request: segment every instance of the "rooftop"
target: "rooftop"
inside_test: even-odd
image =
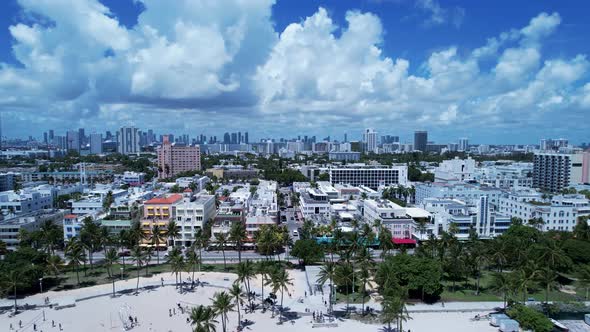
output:
[[[177,202],[182,199],[182,195],[176,194],[172,194],[172,195],[165,197],[159,197],[151,199],[145,202],[145,204],[172,204]]]

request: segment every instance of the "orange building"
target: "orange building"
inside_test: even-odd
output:
[[[142,242],[141,246],[148,246],[152,244],[152,236],[153,238],[152,230],[154,225],[160,226],[162,234],[164,233],[169,223],[173,217],[173,205],[183,199],[182,195],[178,194],[174,194],[164,197],[157,197],[144,202],[144,211],[143,218],[141,221],[141,225],[145,235],[145,238]],[[160,235],[159,247],[167,247],[167,239],[162,235]]]

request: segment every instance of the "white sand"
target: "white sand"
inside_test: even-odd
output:
[[[10,319],[7,314],[0,315],[0,331],[8,331],[10,322],[16,328],[20,319],[26,327],[17,331],[33,331],[32,323],[36,322],[38,331],[58,331],[57,324],[61,323],[64,331],[123,331],[120,315],[122,308],[128,307],[131,315],[138,318],[139,325],[131,331],[192,331],[190,325],[186,323],[187,314],[181,314],[177,308],[176,315],[169,317],[169,309],[176,308],[178,302],[185,304],[210,304],[214,293],[223,288],[209,287],[202,287],[193,292],[181,294],[172,285],[150,291],[142,291],[137,295],[124,295],[113,298],[105,296],[79,302],[72,308],[57,310],[47,308],[25,311]],[[473,322],[469,320],[477,313],[447,313],[437,312],[435,313],[411,313],[412,319],[404,324],[405,330],[418,331],[452,331],[456,332],[481,331],[498,331],[485,321]],[[263,313],[259,311],[252,314],[242,314],[242,318],[255,322],[245,331],[314,331],[319,330],[330,331],[353,331],[357,332],[382,331],[383,325],[364,324],[353,320],[337,320],[338,328],[312,328],[310,315],[277,326],[277,318],[271,318],[271,312]],[[292,298],[285,294],[284,305],[298,312],[304,312],[306,308],[325,312],[321,295],[304,297],[305,287],[301,272],[293,271],[294,287],[290,291]],[[49,292],[19,301],[32,303],[46,296],[54,301],[62,297],[77,298],[90,295],[109,292],[112,285],[102,285],[94,287],[64,292]],[[234,274],[214,273],[197,273],[196,278],[214,285],[228,287],[235,278]],[[160,278],[164,277],[167,282],[174,281],[174,276],[167,273],[150,278],[140,278],[140,286],[160,284]],[[229,314],[228,331],[235,331],[237,326],[237,313],[233,312]],[[133,288],[137,279],[131,279],[125,282],[118,282],[117,287]],[[260,293],[260,281],[253,281],[252,290]],[[296,302],[299,297],[304,298],[304,303]],[[51,328],[52,320],[56,322],[56,328]],[[265,287],[265,294],[268,294],[269,287]],[[46,320],[42,321],[43,310]],[[217,330],[222,331],[220,322]],[[183,272],[183,278],[189,276]]]

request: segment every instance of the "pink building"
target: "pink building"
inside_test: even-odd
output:
[[[201,169],[200,156],[200,150],[199,146],[175,146],[171,144],[167,135],[163,137],[163,142],[162,146],[158,148],[158,178],[171,178],[183,172],[199,170]]]

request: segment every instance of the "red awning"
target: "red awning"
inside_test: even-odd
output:
[[[395,244],[401,245],[402,244],[416,244],[416,240],[412,239],[394,238],[392,238],[392,242]]]

